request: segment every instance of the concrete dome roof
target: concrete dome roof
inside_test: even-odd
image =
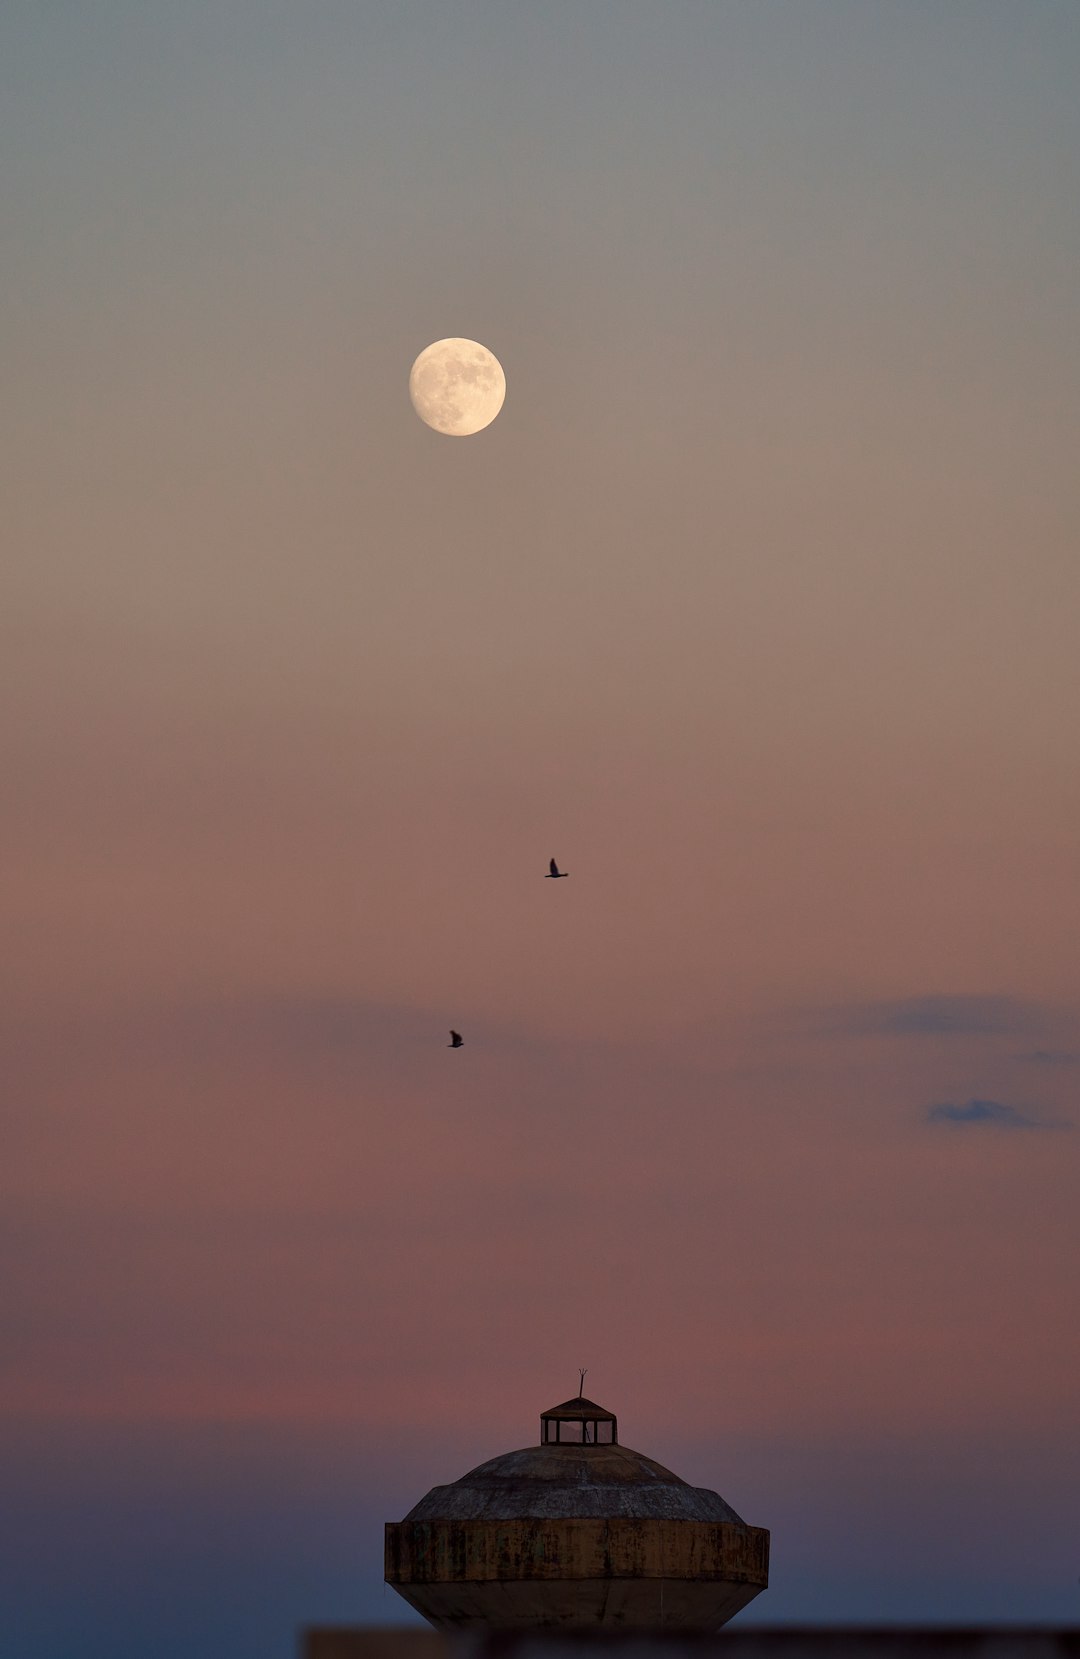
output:
[[[662,1519],[747,1525],[715,1491],[694,1487],[648,1457],[620,1444],[545,1444],[510,1452],[479,1465],[452,1484],[434,1487],[406,1516],[406,1522],[542,1519]]]

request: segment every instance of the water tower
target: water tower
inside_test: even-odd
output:
[[[385,1580],[437,1629],[597,1627],[715,1631],[768,1585],[769,1532],[747,1524],[716,1492],[692,1486],[654,1461],[619,1444],[615,1415],[580,1395],[541,1414],[539,1444],[486,1461],[450,1485],[434,1487],[401,1521],[385,1528]]]

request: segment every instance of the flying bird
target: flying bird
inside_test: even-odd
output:
[[[568,877],[568,872],[559,871],[556,860],[553,857],[550,861],[549,871],[548,876],[544,879],[563,879]]]
[[[460,1048],[463,1044],[463,1039],[460,1033],[452,1029],[450,1030],[451,1042],[447,1046],[454,1048]]]

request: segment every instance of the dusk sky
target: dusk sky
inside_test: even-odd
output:
[[[578,1387],[618,1413],[621,1438],[772,1530],[772,1583],[739,1623],[893,1620],[1080,1623],[1080,4],[1067,0],[10,0],[0,9],[3,403],[1,1192],[5,1246],[0,1305],[0,1652],[18,1659],[287,1659],[301,1624],[417,1621],[382,1581],[382,1524],[478,1461],[537,1439],[539,1413]],[[408,401],[409,366],[431,340],[481,340],[506,370],[506,404],[488,429],[463,439],[430,431]]]

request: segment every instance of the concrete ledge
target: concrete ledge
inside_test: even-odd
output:
[[[302,1634],[300,1659],[1080,1659],[1080,1629],[1027,1627],[885,1627],[792,1627],[728,1630],[715,1635],[679,1635],[662,1631],[493,1634],[453,1637],[420,1628],[371,1629],[313,1628]]]

